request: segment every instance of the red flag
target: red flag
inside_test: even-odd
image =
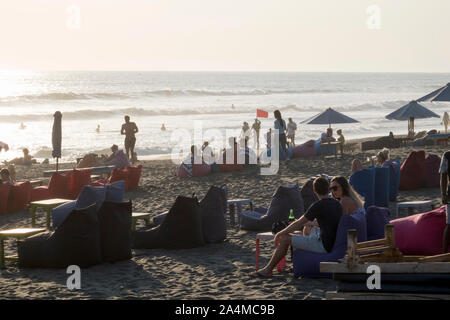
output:
[[[268,112],[265,111],[260,109],[257,109],[257,117],[266,118],[268,118]]]

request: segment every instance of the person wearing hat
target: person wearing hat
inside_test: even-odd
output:
[[[130,164],[127,155],[122,151],[124,150],[119,150],[118,146],[114,143],[111,148],[112,153],[109,157],[105,159],[104,165],[109,166],[109,165],[113,165],[117,168],[122,169],[126,167],[130,166]]]

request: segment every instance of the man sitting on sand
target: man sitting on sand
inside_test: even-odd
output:
[[[324,253],[331,252],[335,241],[338,225],[343,213],[341,204],[335,199],[328,197],[329,189],[329,184],[327,179],[323,177],[317,177],[313,183],[313,190],[319,200],[310,207],[302,217],[294,221],[287,227],[275,235],[275,243],[279,243],[272,256],[268,264],[264,268],[252,274],[255,276],[264,277],[272,277],[272,271],[275,267],[285,256],[291,244],[294,249],[301,249],[307,251],[319,253]],[[309,236],[292,234],[294,231],[298,231],[309,222],[313,222],[316,218],[320,232],[311,232]]]
[[[29,150],[26,148],[25,148],[21,151],[23,151],[23,157],[19,158],[16,158],[10,161],[9,160],[9,164],[20,165],[29,165],[36,164],[37,162],[35,158],[34,160],[30,154],[29,155]]]
[[[130,164],[128,158],[124,152],[122,151],[124,150],[119,150],[117,145],[115,143],[111,148],[112,153],[109,157],[105,159],[104,165],[109,166],[109,165],[113,165],[117,168],[122,169],[126,167],[130,166]]]

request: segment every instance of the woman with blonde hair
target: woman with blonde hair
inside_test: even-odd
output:
[[[344,215],[353,213],[360,210],[365,213],[364,205],[364,201],[362,197],[356,192],[345,177],[341,176],[336,176],[331,179],[330,185],[330,189],[332,196],[340,202],[342,206]]]

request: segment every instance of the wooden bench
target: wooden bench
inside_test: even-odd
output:
[[[51,199],[38,201],[30,202],[31,222],[31,226],[35,228],[35,222],[36,210],[39,208],[43,208],[46,212],[46,226],[48,230],[50,228],[51,214],[50,214],[52,209],[62,204],[72,201],[72,200],[56,198],[55,199]]]
[[[115,170],[115,166],[104,166],[100,167],[80,168],[77,170],[85,170],[90,169],[92,170],[92,174],[107,173],[109,174],[114,168]],[[62,169],[62,170],[55,171],[57,170],[48,170],[43,172],[44,177],[49,177],[54,173],[58,172],[59,173],[65,173],[73,171],[73,169]]]
[[[18,260],[17,256],[11,256],[5,257],[4,244],[4,240],[8,238],[24,239],[39,233],[46,231],[46,229],[42,228],[20,228],[16,229],[4,230],[0,231],[0,268],[5,268],[5,260]]]

